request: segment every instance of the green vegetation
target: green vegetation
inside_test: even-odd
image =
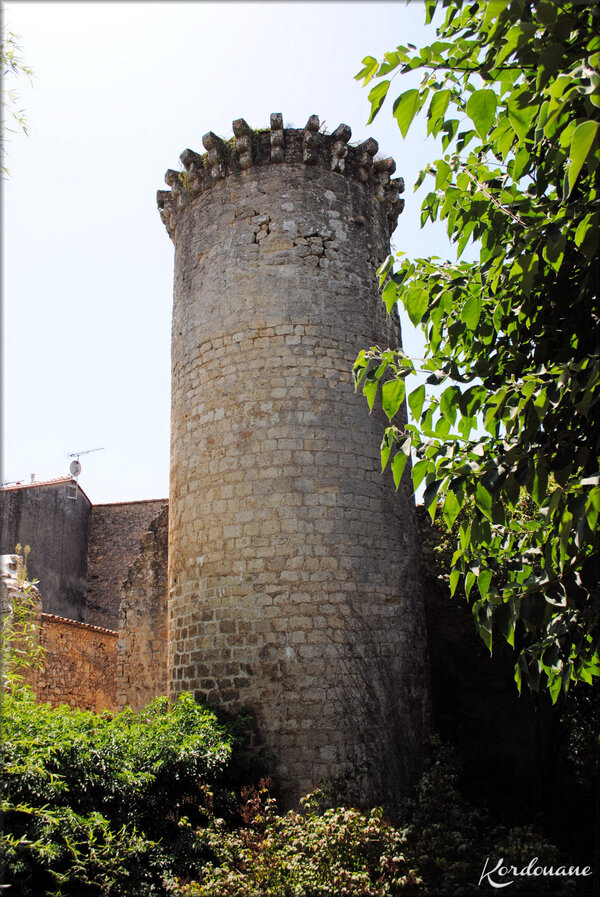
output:
[[[27,121],[23,110],[18,108],[18,93],[13,89],[7,89],[5,85],[25,74],[31,83],[33,76],[32,70],[23,63],[19,38],[11,32],[4,32],[2,36],[2,42],[0,50],[1,76],[2,80],[1,92],[2,120],[2,131],[0,149],[3,160],[6,152],[5,142],[9,133],[21,130],[27,135]],[[2,170],[5,175],[9,174],[8,169],[2,163]],[[12,125],[7,124],[7,120],[12,122]]]
[[[5,698],[1,757],[3,768],[3,833],[0,839],[0,860],[5,870],[5,882],[21,897],[220,897],[350,897],[390,897],[401,894],[452,894],[472,891],[488,854],[522,865],[538,855],[546,864],[559,862],[557,851],[532,829],[493,828],[482,813],[467,805],[459,795],[456,760],[437,740],[432,745],[432,753],[403,828],[392,826],[377,807],[368,812],[346,807],[328,807],[324,792],[318,791],[302,800],[300,810],[279,814],[264,779],[258,789],[239,785],[257,771],[248,765],[241,738],[218,723],[215,714],[182,693],[169,710],[166,699],[158,699],[140,713],[98,714],[36,704],[26,688]],[[570,883],[542,882],[548,893],[570,893]]]
[[[162,894],[173,873],[188,874],[198,868],[198,860],[206,858],[183,822],[185,816],[195,825],[201,825],[214,807],[225,816],[234,814],[235,804],[230,783],[224,780],[226,768],[231,779],[232,737],[217,722],[214,714],[196,704],[190,694],[181,695],[168,712],[166,699],[158,699],[137,715],[129,710],[114,716],[37,704],[26,690],[18,697],[8,695],[4,697],[1,756],[3,769],[3,823],[2,854],[8,882],[18,884],[22,895],[123,895],[125,883],[132,882],[128,894]]]
[[[367,810],[331,805],[335,789],[330,786],[305,797],[299,810],[279,813],[266,779],[253,788],[264,766],[246,746],[247,715],[219,721],[218,715],[184,692],[169,706],[167,698],[158,698],[142,711],[99,714],[37,703],[20,675],[5,680],[0,747],[2,775],[0,859],[6,882],[19,897],[304,897],[390,897],[401,894],[450,895],[472,891],[487,856],[502,856],[508,864],[526,865],[534,855],[553,865],[561,861],[555,848],[534,829],[493,827],[485,815],[460,797],[458,764],[451,751],[435,739],[413,802],[405,806],[402,828],[389,823],[380,807]],[[31,620],[30,595],[25,589],[4,622],[3,650],[10,655],[16,643],[21,647],[19,662],[36,658],[37,641],[29,639]],[[574,763],[580,778],[591,775],[586,750],[588,731],[575,725]],[[542,881],[546,893],[572,893],[572,881]],[[25,620],[25,629],[13,621]]]
[[[422,72],[421,85],[400,92],[391,110],[404,138],[418,112],[426,112],[428,134],[441,139],[444,156],[426,167],[417,181],[434,180],[422,206],[422,221],[446,221],[449,238],[457,245],[457,262],[426,259],[386,261],[378,272],[388,312],[400,301],[427,341],[422,367],[428,379],[407,396],[414,423],[399,427],[392,422],[405,401],[405,378],[418,368],[400,349],[373,347],[360,353],[354,367],[355,382],[373,408],[377,395],[390,421],[381,445],[382,468],[389,464],[397,486],[412,452],[417,459],[411,473],[415,489],[425,483],[424,501],[433,519],[439,503],[445,523],[452,528],[465,505],[473,505],[473,513],[459,525],[449,572],[452,592],[461,584],[472,608],[478,630],[490,651],[494,634],[500,634],[516,650],[515,680],[535,691],[546,686],[554,702],[575,681],[590,683],[599,673],[598,515],[600,510],[600,363],[598,286],[600,279],[598,252],[600,128],[600,8],[588,0],[475,0],[444,0],[445,20],[436,30],[437,39],[424,49],[400,45],[380,62],[368,56],[357,78],[370,84],[371,122],[386,100],[394,75]],[[524,491],[536,506],[536,514],[514,514]],[[479,248],[479,262],[459,260],[470,241]],[[427,22],[431,21],[439,0],[426,0]]]
[[[35,617],[37,592],[36,590],[37,580],[28,580],[27,561],[31,546],[16,544],[15,553],[17,567],[15,573],[16,586],[19,590],[19,601],[13,601],[0,630],[0,672],[2,682],[0,696],[0,702],[4,692],[17,693],[22,689],[27,672],[32,669],[39,669],[43,663],[44,649],[40,643],[39,630]]]

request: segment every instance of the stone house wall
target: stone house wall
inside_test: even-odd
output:
[[[121,590],[117,678],[117,700],[119,708],[128,706],[137,711],[155,697],[166,692],[167,670],[167,597],[168,509],[166,505],[151,523],[141,539],[138,556],[130,568]]]
[[[29,576],[38,580],[43,599],[43,612],[86,622],[86,613],[88,534],[91,504],[84,492],[70,476],[51,481],[12,485],[0,489],[0,554],[7,555],[14,553],[17,544],[28,545],[32,549],[27,561]]]
[[[42,669],[33,671],[29,680],[38,700],[54,705],[67,704],[73,708],[85,709],[100,712],[105,709],[116,710],[116,682],[118,633],[114,631],[43,613],[40,617],[41,631],[41,642],[44,652]]]
[[[23,579],[19,569],[20,557],[13,555],[2,555],[0,559],[0,625],[9,627],[13,606],[25,598],[30,608],[30,622],[35,626],[24,649],[42,647],[43,651],[39,662],[34,662],[28,671],[17,670],[33,689],[38,700],[56,706],[67,703],[70,707],[97,711],[116,709],[117,632],[93,626],[42,612],[42,598],[37,588]],[[8,652],[15,646],[8,644]]]
[[[119,623],[119,612],[120,590],[129,569],[138,555],[141,537],[147,530],[150,523],[169,502],[165,499],[93,505],[90,522],[88,574],[88,623],[117,630]]]

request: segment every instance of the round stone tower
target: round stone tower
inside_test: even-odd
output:
[[[386,317],[374,273],[389,252],[389,238],[403,205],[393,159],[378,159],[376,140],[349,146],[350,128],[341,124],[333,134],[320,133],[318,116],[311,116],[304,129],[283,128],[282,115],[273,114],[270,129],[254,132],[243,119],[233,122],[234,139],[225,142],[212,133],[203,136],[204,156],[187,149],[181,156],[184,171],[167,171],[168,191],[159,191],[157,204],[176,249],[172,339],[172,427],[169,529],[169,635],[168,674],[171,696],[184,689],[233,709],[245,705],[254,709],[258,735],[272,753],[283,797],[290,803],[324,777],[330,780],[353,770],[361,797],[394,806],[415,779],[428,727],[428,679],[415,512],[411,492],[404,483],[396,494],[390,474],[381,475],[379,449],[384,422],[353,389],[351,367],[361,347],[400,345],[399,321]]]

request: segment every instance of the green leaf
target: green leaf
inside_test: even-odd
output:
[[[405,381],[401,378],[384,382],[382,386],[381,397],[382,407],[390,422],[397,412],[403,402],[405,394]]]
[[[353,369],[353,377],[355,385],[355,392],[368,371],[369,362],[363,349],[361,351],[354,364]]]
[[[548,469],[543,466],[537,466],[535,472],[531,494],[533,499],[539,507],[547,497]]]
[[[494,622],[501,634],[512,647],[514,647],[515,633],[515,627],[516,615],[513,603],[509,601],[498,605],[494,609],[493,618]]]
[[[448,491],[445,497],[443,509],[443,518],[449,528],[451,528],[459,513],[461,508],[461,504],[453,491]]]
[[[375,379],[369,379],[367,378],[364,383],[363,389],[363,393],[367,400],[370,410],[373,409],[378,386],[378,381]]]
[[[375,117],[378,113],[385,99],[391,82],[388,80],[383,80],[376,85],[369,93],[368,98],[371,104],[371,113],[369,118],[367,124],[371,124]]]
[[[498,17],[509,4],[510,0],[488,0],[486,6],[485,17],[483,21],[483,27],[486,28],[493,24]]]
[[[432,520],[434,519],[436,511],[436,498],[443,481],[440,479],[436,479],[427,485],[423,495],[423,503],[426,509],[428,510]]]
[[[474,573],[469,570],[466,575],[465,580],[465,594],[468,600],[472,589],[476,581],[476,577]]]
[[[466,105],[466,109],[467,115],[471,118],[480,137],[484,140],[494,123],[497,105],[497,98],[495,92],[490,89],[483,89],[477,91],[471,95]]]
[[[492,497],[488,491],[483,486],[480,482],[477,482],[475,499],[476,505],[483,514],[490,520],[491,520]]]
[[[461,312],[460,318],[467,326],[473,332],[477,327],[481,314],[482,308],[481,297],[478,295],[471,295],[467,300]]]
[[[411,322],[416,326],[419,324],[428,307],[428,292],[421,286],[411,288],[401,297]]]
[[[438,190],[445,187],[447,183],[452,170],[450,166],[444,159],[438,161],[437,166],[437,171],[435,181],[436,190]]]
[[[450,593],[451,597],[453,596],[456,590],[458,583],[460,579],[460,572],[457,568],[451,571],[449,579]]]
[[[588,120],[578,125],[575,129],[571,143],[569,157],[569,163],[567,167],[566,176],[567,191],[565,198],[569,196],[572,191],[582,167],[586,160],[596,138],[599,126],[599,122]]]
[[[384,261],[377,270],[376,273],[379,279],[380,287],[381,287],[385,278],[392,268],[393,267],[394,259],[393,255],[389,254]]]
[[[479,634],[489,651],[492,652],[492,610],[488,602],[478,603],[474,606],[474,612]]]
[[[539,91],[560,71],[560,67],[565,51],[565,46],[561,43],[552,43],[541,52],[537,68],[536,90]]]
[[[397,286],[391,279],[385,286],[382,294],[382,298],[387,310],[388,316],[398,301],[397,290]]]
[[[522,91],[511,98],[508,103],[508,118],[513,129],[518,138],[518,142],[522,143],[525,139],[530,129],[537,110],[536,105],[531,102],[531,98],[528,92]]]
[[[397,452],[392,459],[391,467],[396,490],[399,487],[404,469],[408,459],[408,455],[403,452]]]
[[[531,158],[530,153],[523,147],[518,150],[516,154],[512,171],[512,176],[515,181],[518,181],[522,176],[524,171],[528,165]]]
[[[421,418],[420,417],[425,398],[425,386],[421,384],[421,385],[411,392],[408,397],[408,404],[413,419],[417,421]]]
[[[477,583],[480,594],[482,598],[486,598],[489,593],[489,587],[491,582],[492,576],[492,572],[488,569],[483,569],[477,578]]]
[[[353,77],[357,80],[364,80],[365,84],[368,83],[378,70],[378,62],[373,56],[367,56],[362,60],[363,64],[363,68]]]
[[[439,131],[441,121],[442,121],[448,107],[451,94],[449,89],[436,91],[429,105],[428,118],[427,133],[436,136]]]
[[[406,91],[398,97],[394,103],[393,110],[393,114],[400,129],[402,136],[406,138],[408,131],[413,120],[419,109],[420,99],[420,93],[418,89],[411,89]]]
[[[457,413],[459,406],[460,390],[454,385],[445,389],[440,398],[440,413],[449,420],[450,424],[453,426],[456,420]]]
[[[519,693],[520,694],[523,680],[527,681],[529,677],[529,671],[527,665],[527,661],[525,656],[522,653],[518,658],[515,667],[515,681],[517,685]]]
[[[429,459],[424,459],[417,462],[412,469],[412,478],[415,491],[418,489],[424,478],[429,468],[430,464]]]
[[[575,243],[581,250],[588,260],[592,262],[595,258],[598,246],[599,238],[600,214],[596,212],[587,215],[579,224],[576,230],[575,237]]]
[[[381,468],[382,472],[384,471],[387,465],[394,441],[393,436],[388,429],[384,435],[380,448]]]
[[[435,434],[442,440],[444,440],[448,434],[450,430],[450,421],[446,418],[442,416],[438,420],[435,426]]]
[[[562,682],[560,674],[548,675],[548,690],[553,704],[555,704],[557,700],[561,690]]]

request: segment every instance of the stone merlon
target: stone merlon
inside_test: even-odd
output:
[[[332,134],[321,133],[318,115],[311,115],[303,129],[284,128],[281,113],[272,113],[270,129],[253,130],[242,117],[232,123],[234,137],[226,141],[212,132],[205,134],[202,140],[206,153],[202,155],[188,148],[180,156],[184,171],[167,170],[165,180],[170,189],[157,191],[157,203],[163,221],[172,239],[176,228],[178,212],[200,194],[228,176],[242,176],[252,167],[283,163],[321,167],[361,182],[385,208],[390,233],[394,230],[399,214],[403,211],[404,201],[398,197],[404,190],[403,178],[391,179],[396,167],[392,158],[377,159],[378,143],[370,137],[358,146],[350,146],[351,128],[341,123]]]

